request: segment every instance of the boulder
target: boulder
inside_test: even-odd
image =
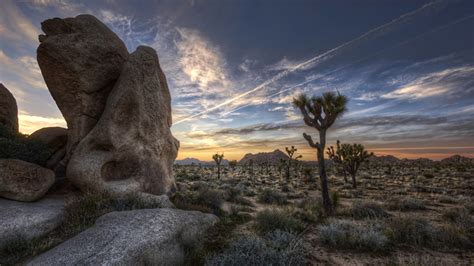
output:
[[[185,252],[185,248],[199,241],[204,231],[217,222],[218,218],[214,215],[193,211],[186,211],[175,209],[143,209],[130,211],[108,213],[99,218],[94,226],[33,259],[27,265],[183,265]]]
[[[92,129],[99,119],[103,111],[109,93],[120,74],[124,63],[128,56],[127,48],[114,32],[93,16],[89,15],[80,15],[74,18],[67,18],[63,19],[57,18],[45,20],[41,25],[46,35],[40,35],[40,44],[37,50],[37,57],[39,66],[50,93],[56,102],[68,125],[69,133],[66,161],[69,158],[74,148],[79,142]]]
[[[0,124],[4,125],[7,129],[13,132],[18,133],[18,113],[16,100],[10,92],[4,85],[0,83]]]
[[[28,241],[34,238],[41,237],[47,234],[59,226],[63,220],[64,214],[64,200],[61,198],[44,198],[40,200],[32,203],[18,202],[4,199],[0,199],[0,250],[12,241],[16,241],[20,239]]]
[[[66,152],[67,136],[68,132],[67,129],[59,127],[45,127],[47,128],[42,128],[38,130],[31,134],[28,138],[32,140],[39,141],[44,143],[48,146],[52,153],[50,157],[46,162],[46,167],[53,170],[55,169],[64,157]]]
[[[155,50],[149,47],[140,46],[129,58],[125,64],[122,72],[108,98],[104,112],[95,126],[76,148],[68,164],[66,175],[69,180],[83,190],[105,191],[111,193],[120,193],[143,192],[159,195],[172,193],[176,190],[172,174],[172,166],[177,154],[179,143],[171,134],[171,99],[165,76],[161,69]]]
[[[55,175],[53,171],[31,163],[14,159],[0,159],[0,196],[9,199],[28,202],[37,200],[44,196],[55,181]]]

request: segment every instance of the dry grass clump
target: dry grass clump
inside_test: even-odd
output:
[[[386,207],[390,210],[395,211],[404,211],[402,212],[409,211],[426,210],[426,207],[423,201],[417,199],[406,197],[396,197],[391,199],[386,203]]]
[[[258,195],[258,200],[260,203],[273,204],[283,205],[288,203],[287,197],[283,194],[279,192],[272,189],[266,188]]]
[[[372,224],[362,225],[350,220],[330,220],[327,224],[319,226],[318,229],[320,239],[323,244],[331,247],[356,250],[377,252],[386,251],[389,245],[389,239],[385,236],[380,228]]]
[[[207,260],[205,265],[227,265],[231,266],[252,265],[305,265],[307,264],[306,256],[301,239],[296,235],[292,233],[284,231],[277,230],[266,234],[262,239],[256,236],[250,235],[243,236],[234,241],[229,248]]]
[[[353,205],[350,211],[351,216],[356,219],[362,219],[366,218],[371,219],[376,219],[387,218],[391,216],[388,212],[387,212],[378,204],[374,202],[368,202],[356,201]]]
[[[278,230],[294,232],[302,232],[306,227],[305,223],[298,219],[291,216],[287,211],[278,209],[268,209],[258,213],[255,219],[255,223],[254,227],[257,232],[262,235],[275,230]]]
[[[213,213],[217,215],[221,214],[221,206],[224,201],[224,193],[219,190],[200,187],[196,191],[188,193],[176,193],[172,199],[171,199],[177,208],[187,210],[195,210],[208,213]]]

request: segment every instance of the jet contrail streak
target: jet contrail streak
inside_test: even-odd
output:
[[[281,72],[254,88],[248,91],[230,99],[223,102],[217,105],[195,114],[182,119],[173,124],[176,125],[191,119],[202,115],[212,111],[229,104],[236,100],[248,95],[254,92],[262,89],[273,82],[277,81],[291,73],[299,69],[307,66],[313,63],[318,63],[333,56],[336,52],[357,42],[363,40],[369,36],[373,34],[380,33],[384,33],[386,29],[395,24],[408,19],[420,12],[433,6],[441,2],[442,1],[434,1],[425,5],[420,8],[405,14],[387,23],[377,27],[363,34],[356,38],[351,40],[325,52],[299,64],[295,65],[288,69]]]

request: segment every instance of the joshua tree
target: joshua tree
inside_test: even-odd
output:
[[[343,159],[342,155],[340,151],[340,142],[341,141],[337,140],[336,147],[337,149],[335,150],[333,146],[329,147],[327,153],[329,157],[335,164],[339,165],[344,178],[345,183],[348,183],[347,176],[347,172],[343,164]]]
[[[304,94],[301,95],[293,101],[294,105],[299,108],[303,116],[305,124],[316,129],[319,133],[319,142],[314,143],[314,142],[311,136],[303,132],[303,136],[307,141],[310,146],[317,149],[317,155],[319,170],[322,194],[324,210],[327,215],[333,215],[333,207],[330,199],[326,172],[324,158],[324,154],[326,142],[326,135],[327,129],[331,127],[339,116],[341,116],[347,109],[346,107],[348,99],[344,95],[328,92],[319,97],[313,97],[310,99]]]
[[[220,179],[220,168],[222,160],[224,156],[224,154],[219,155],[218,153],[217,153],[212,156],[213,159],[216,163],[217,167],[218,179]]]
[[[290,147],[292,148],[285,147],[286,152],[288,156],[288,159],[285,166],[286,166],[286,182],[289,182],[290,178],[290,173],[292,165],[292,162],[302,158],[302,155],[299,155],[294,158],[292,157],[296,154],[294,153],[298,150],[293,146]]]
[[[350,174],[352,178],[352,184],[353,188],[357,188],[356,181],[356,175],[361,163],[365,161],[374,154],[366,151],[363,145],[359,144],[340,144],[339,139],[337,142],[337,147],[336,151],[331,145],[327,152],[330,158],[338,162],[342,167],[344,172]]]
[[[233,174],[237,165],[237,161],[236,160],[233,160],[229,161],[229,166],[231,169],[231,170]]]

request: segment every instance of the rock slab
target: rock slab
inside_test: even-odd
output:
[[[45,198],[33,203],[18,202],[4,199],[0,199],[0,250],[11,241],[17,240],[20,238],[24,240],[30,240],[34,238],[43,236],[50,232],[59,226],[63,219],[64,215],[64,200],[61,198]]]
[[[218,218],[214,215],[174,209],[144,209],[130,211],[109,213],[99,218],[93,226],[49,251],[40,255],[29,262],[29,265],[182,265],[184,258],[184,248],[198,240],[205,230],[217,222]]]
[[[58,165],[64,157],[66,152],[67,139],[68,133],[67,129],[59,127],[45,127],[47,128],[42,128],[32,133],[32,134],[27,137],[32,140],[39,141],[47,145],[52,152],[51,156],[46,162],[46,167],[49,169],[55,170]]]
[[[10,92],[4,85],[0,83],[0,124],[4,125],[6,128],[12,132],[18,132],[18,112],[17,105],[16,101],[14,97]]]
[[[53,171],[31,163],[14,159],[0,159],[0,196],[9,199],[28,202],[37,200],[44,196],[54,183],[55,179],[55,175]]]
[[[66,175],[68,179],[83,190],[104,191],[114,194],[123,194],[135,192],[144,192],[158,195],[175,193],[176,189],[172,174],[172,166],[177,154],[179,143],[171,134],[171,99],[165,76],[162,71],[155,50],[149,47],[139,46],[135,52],[130,55],[119,78],[109,96],[103,113],[98,122],[85,138],[77,146],[68,164]]]

